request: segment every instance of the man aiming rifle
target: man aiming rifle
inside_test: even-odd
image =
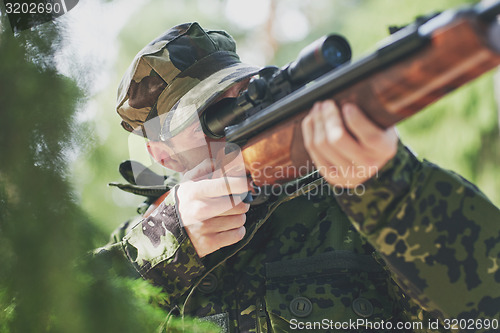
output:
[[[356,331],[381,329],[380,324],[422,323],[406,331],[432,331],[439,322],[440,329],[450,329],[450,319],[479,320],[490,328],[498,322],[500,310],[500,222],[500,212],[476,187],[457,175],[427,162],[421,162],[400,142],[393,126],[383,129],[372,121],[356,104],[345,103],[340,107],[330,99],[316,102],[300,123],[304,146],[321,176],[314,172],[281,185],[282,193],[268,193],[264,200],[252,203],[247,192],[256,192],[248,178],[245,163],[239,150],[227,145],[224,138],[217,139],[206,136],[201,120],[206,109],[217,110],[227,99],[240,96],[259,69],[239,62],[233,39],[226,32],[205,30],[196,23],[177,25],[145,47],[136,57],[120,84],[117,109],[125,129],[148,139],[148,151],[159,164],[182,174],[182,180],[156,201],[144,215],[124,225],[107,248],[120,250],[144,278],[161,287],[167,295],[166,306],[171,315],[194,316],[217,323],[224,332],[279,332],[302,328],[335,332],[335,323],[357,323],[341,329]],[[345,172],[353,169],[367,172]],[[348,191],[360,187],[364,191]]]

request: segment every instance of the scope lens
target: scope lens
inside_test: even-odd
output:
[[[301,83],[308,82],[317,78],[327,72],[330,71],[347,62],[351,59],[351,49],[346,39],[339,35],[329,35],[321,38],[306,46],[299,54],[296,60],[288,65],[287,70],[290,80],[295,83]]]
[[[324,58],[328,63],[334,67],[339,66],[347,62],[351,59],[351,49],[347,41],[342,37],[337,35],[333,35],[328,37],[325,41],[323,45],[322,52]]]

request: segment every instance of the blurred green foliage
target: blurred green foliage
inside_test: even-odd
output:
[[[0,125],[0,332],[72,332],[156,332],[168,316],[161,308],[161,300],[165,298],[161,291],[144,281],[129,277],[118,277],[110,268],[109,260],[103,256],[91,257],[91,251],[103,237],[102,232],[92,224],[75,199],[74,190],[69,182],[68,159],[74,149],[86,141],[73,126],[73,117],[83,95],[72,80],[59,74],[55,67],[54,51],[62,46],[58,26],[50,23],[14,37],[10,29],[0,29],[0,100],[2,119]],[[215,332],[212,328],[189,322],[192,331]],[[5,17],[0,14],[1,26],[6,27]]]

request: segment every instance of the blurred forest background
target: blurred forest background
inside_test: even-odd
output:
[[[142,199],[105,185],[113,181],[122,181],[117,169],[120,162],[132,158],[150,164],[141,139],[131,136],[121,128],[115,109],[116,90],[122,75],[138,51],[165,30],[179,23],[197,21],[205,28],[227,30],[235,37],[242,61],[259,65],[283,65],[293,60],[302,48],[322,35],[333,32],[342,34],[351,42],[354,60],[375,49],[378,42],[388,35],[387,26],[409,24],[417,16],[473,2],[464,0],[200,0],[117,0],[111,1],[85,0],[60,19],[14,36],[1,6],[0,27],[0,169],[0,332],[151,332],[162,323],[165,314],[154,304],[161,303],[161,292],[131,278],[119,277],[108,271],[106,262],[84,260],[90,250],[106,243],[110,232],[135,213]],[[479,186],[496,204],[500,205],[500,147],[498,105],[495,99],[494,71],[454,92],[398,126],[402,138],[419,156],[459,173]]]

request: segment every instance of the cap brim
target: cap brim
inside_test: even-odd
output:
[[[176,135],[202,115],[204,110],[233,85],[258,73],[260,68],[241,63],[236,63],[217,72],[204,79],[182,96],[166,115],[162,122],[160,138],[168,138]],[[160,95],[157,106],[158,108],[162,108],[162,100]]]

